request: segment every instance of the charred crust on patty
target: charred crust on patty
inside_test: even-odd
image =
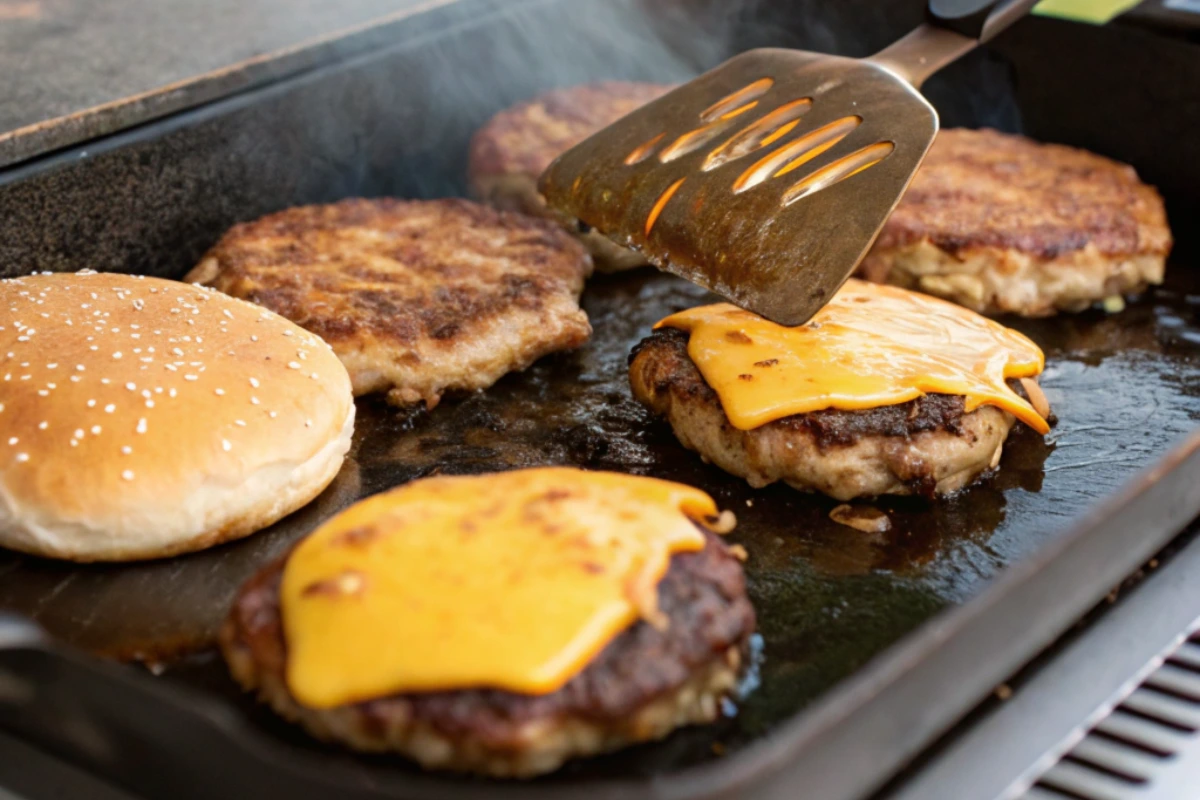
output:
[[[334,204],[293,208],[233,227],[186,278],[256,303],[283,315],[329,342],[350,372],[356,394],[389,389],[389,399],[402,406],[422,401],[432,408],[444,391],[484,389],[508,371],[522,369],[544,354],[580,346],[591,332],[577,299],[592,268],[591,258],[573,237],[548,220],[497,210],[465,200],[408,201],[386,198],[345,200]]]
[[[662,737],[679,725],[713,720],[720,697],[733,692],[755,622],[739,560],[717,535],[705,530],[705,547],[700,551],[675,554],[658,588],[658,607],[670,622],[664,629],[640,620],[621,633],[579,673],[558,691],[536,697],[487,688],[394,695],[322,711],[304,708],[291,698],[284,683],[287,649],[282,627],[279,592],[285,558],[267,567],[248,581],[239,593],[221,633],[221,645],[235,678],[246,690],[255,691],[284,716],[299,722],[318,738],[341,741],[361,750],[399,750],[430,767],[487,773],[498,776],[526,776],[555,768],[568,758],[602,752],[628,744]],[[661,708],[679,707],[664,717]]]
[[[791,430],[808,430],[820,448],[851,444],[864,436],[907,437],[920,432],[942,430],[958,435],[962,433],[961,420],[965,413],[965,400],[962,396],[929,394],[901,404],[854,411],[830,409],[789,416],[768,424]],[[655,386],[657,392],[678,392],[707,403],[720,403],[717,394],[707,383],[687,352],[688,332],[667,327],[655,331],[635,347],[628,360],[631,365],[642,351],[652,350],[659,364]]]
[[[781,480],[804,491],[819,491],[841,500],[880,494],[915,494],[927,497],[955,492],[997,467],[1002,444],[1015,420],[1009,413],[987,405],[967,413],[963,396],[928,394],[904,403],[862,410],[829,409],[788,416],[747,431],[737,429],[728,421],[719,398],[688,355],[688,333],[668,327],[657,330],[635,346],[629,358],[631,386],[635,397],[654,412],[665,417],[684,446],[757,487]]]
[[[949,129],[941,132],[909,189],[881,232],[876,248],[888,248],[927,239],[953,255],[980,245],[1013,249],[1050,259],[1092,244],[1104,255],[1148,253],[1166,256],[1171,245],[1161,198],[1155,189],[1141,182],[1132,167],[1078,148],[1040,143],[1025,137],[991,130]],[[1002,186],[1010,190],[1004,194],[995,190]]]
[[[989,130],[946,129],[940,132],[919,171],[859,269],[863,276],[944,297],[979,312],[1044,316],[1060,311],[1078,311],[1110,296],[1135,293],[1161,281],[1172,240],[1162,199],[1154,188],[1141,182],[1132,167],[1083,150]]]

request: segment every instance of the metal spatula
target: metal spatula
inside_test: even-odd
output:
[[[928,0],[928,22],[869,59],[853,59],[795,50],[765,49],[746,52],[623,118],[560,156],[540,178],[540,189],[551,206],[600,230],[618,243],[641,251],[653,264],[680,275],[778,323],[795,326],[808,320],[853,272],[914,175],[939,129],[936,111],[916,90],[928,76],[997,34],[1026,13],[1036,0]]]

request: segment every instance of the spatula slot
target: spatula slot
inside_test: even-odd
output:
[[[740,131],[712,152],[707,158],[702,166],[702,171],[709,171],[774,143],[792,131],[799,123],[800,119],[812,106],[812,98],[802,98],[785,104],[763,116]]]
[[[645,235],[649,236],[650,232],[661,213],[671,198],[685,181],[686,177],[677,180],[663,192],[653,206],[647,218],[645,226]]]
[[[836,120],[810,132],[792,142],[777,149],[757,162],[740,175],[733,185],[733,191],[737,194],[752,188],[771,178],[783,175],[810,161],[834,146],[861,124],[862,118],[856,115]]]
[[[785,206],[852,176],[884,160],[895,149],[893,142],[877,142],[842,157],[802,179],[785,192],[781,201]]]
[[[639,146],[626,157],[624,164],[630,166],[639,163],[652,155],[658,144],[666,137],[666,133],[662,132]]]
[[[736,124],[735,118],[726,115],[680,136],[659,154],[660,162],[667,163],[703,147],[726,132]],[[736,110],[738,114],[756,105],[757,101],[752,102]]]
[[[720,119],[728,119],[736,113],[748,110],[748,104],[755,102],[765,94],[775,82],[772,78],[765,77],[751,83],[719,100],[701,113],[701,120],[706,123],[710,123]]]

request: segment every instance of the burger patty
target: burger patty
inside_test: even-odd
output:
[[[577,301],[591,269],[591,258],[574,239],[550,222],[454,199],[419,201],[350,199],[335,204],[293,208],[233,227],[185,278],[267,307],[325,339],[346,366],[356,395],[385,390],[392,404],[435,406],[445,391],[485,389],[509,371],[523,369],[547,353],[578,347],[590,336],[590,326]]]
[[[398,751],[429,767],[520,778],[553,770],[570,758],[604,752],[633,743],[660,738],[679,726],[716,719],[720,699],[733,692],[756,617],[746,594],[741,565],[720,538],[705,529],[706,544],[702,551],[676,554],[658,587],[658,605],[670,623],[662,630],[640,620],[616,637],[588,666],[557,691],[537,697],[488,688],[394,695],[324,711],[301,707],[288,692],[284,678],[287,653],[281,623],[279,589],[284,563],[282,559],[257,574],[241,589],[221,634],[221,645],[236,681],[254,691],[284,717],[298,722],[318,738],[339,742],[364,751]]]
[[[552,90],[499,112],[473,136],[469,149],[468,182],[473,196],[496,207],[556,219],[570,231],[578,234],[595,258],[597,267],[600,271],[617,271],[647,264],[641,255],[618,245],[600,233],[583,227],[574,220],[563,219],[547,208],[537,189],[537,180],[546,167],[559,155],[593,134],[668,91],[671,86],[645,83],[611,81]]]
[[[860,268],[862,276],[939,296],[983,313],[1012,313],[1040,317],[1062,311],[1079,311],[1104,298],[1143,290],[1147,285],[1161,283],[1172,240],[1161,198],[1155,189],[1141,182],[1131,167],[1077,148],[1039,143],[1023,137],[986,130],[947,129],[940,132],[927,157]]]
[[[781,480],[803,491],[818,491],[840,500],[887,494],[943,495],[959,490],[999,463],[1003,443],[1015,421],[1006,411],[986,405],[967,413],[963,396],[929,394],[905,403],[862,410],[830,409],[789,416],[750,430],[739,430],[730,423],[715,391],[709,386],[688,354],[688,333],[672,328],[661,328],[640,343],[630,356],[630,380],[634,396],[654,412],[667,418],[681,444],[757,488]]]

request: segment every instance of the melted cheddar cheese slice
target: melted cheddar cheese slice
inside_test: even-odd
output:
[[[1050,427],[1028,402],[1006,386],[1006,379],[1036,376],[1044,369],[1044,353],[1027,337],[960,306],[907,290],[851,279],[806,325],[788,328],[729,304],[703,306],[677,313],[659,322],[655,328],[672,327],[689,332],[688,354],[719,398],[729,420],[737,429],[748,430],[791,415],[831,408],[857,410],[904,403],[928,392],[963,396],[967,412],[986,404],[1002,408],[1043,435]]]
[[[326,708],[398,693],[488,687],[530,694],[552,693],[585,667],[618,634],[641,616],[657,623],[657,588],[673,553],[703,549],[704,537],[694,523],[716,520],[716,503],[704,492],[668,481],[567,468],[541,468],[471,477],[438,477],[418,481],[359,502],[323,525],[293,551],[284,567],[280,600],[287,651],[286,679],[292,695],[306,707]]]

